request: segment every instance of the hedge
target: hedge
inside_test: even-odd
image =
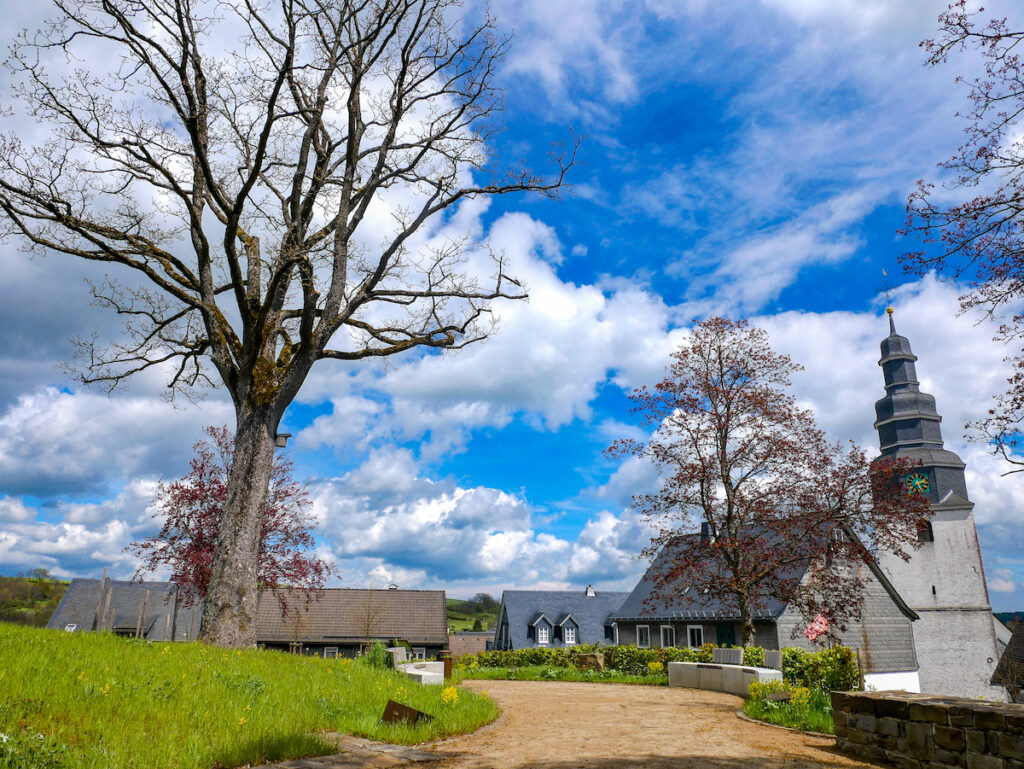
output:
[[[577,658],[582,655],[597,652],[604,652],[607,667],[630,675],[648,675],[650,671],[671,662],[711,662],[714,645],[708,644],[695,648],[681,648],[677,647],[640,649],[634,645],[622,646],[607,646],[599,644],[580,644],[568,647],[546,648],[538,647],[507,651],[491,651],[459,656],[458,665],[463,668],[484,667],[512,668],[543,665],[553,667],[574,667]],[[788,684],[826,691],[836,690],[845,691],[859,688],[859,673],[854,652],[847,647],[837,647],[817,652],[808,652],[800,648],[790,647],[783,650],[783,679]],[[758,647],[744,647],[743,664],[750,666],[763,666],[765,649]]]

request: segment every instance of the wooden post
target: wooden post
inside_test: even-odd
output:
[[[139,638],[140,636],[142,623],[143,613],[143,606],[141,603],[139,606],[139,610],[137,614],[137,624],[136,622],[134,637]]]
[[[865,683],[865,675],[864,671],[865,667],[863,649],[857,646],[856,653],[858,667],[860,690],[864,692],[866,688]]]
[[[189,641],[195,641],[195,629],[196,607],[193,605],[191,608],[191,618],[189,636]]]
[[[109,614],[111,601],[113,590],[111,589],[107,591],[107,592],[103,614],[101,620],[101,625],[100,629],[108,629],[107,625],[110,620]]]
[[[165,640],[173,640],[173,638],[170,638],[171,630],[171,615],[167,613],[166,617],[165,636]]]
[[[174,589],[173,620],[169,640],[176,641],[177,633],[177,626],[179,603],[179,587],[175,582]]]
[[[97,603],[91,630],[97,630],[100,623],[100,616],[107,573],[107,567],[104,567],[102,573],[99,588]]]
[[[145,618],[148,614],[148,607],[150,596],[150,591],[146,590],[142,613],[142,622],[145,622]],[[139,633],[136,637],[142,637]],[[140,626],[142,624],[140,621]]]

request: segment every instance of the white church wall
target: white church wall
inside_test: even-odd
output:
[[[865,690],[870,691],[895,691],[900,690],[908,692],[920,693],[921,689],[918,671],[903,671],[899,672],[879,673],[865,675]]]

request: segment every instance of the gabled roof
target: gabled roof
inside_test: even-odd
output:
[[[739,619],[739,611],[727,598],[701,591],[681,583],[673,592],[656,589],[655,576],[665,570],[673,555],[674,550],[670,542],[661,550],[621,607],[612,617],[617,621],[665,619],[663,620]],[[785,609],[786,604],[776,599],[769,599],[754,609],[754,620],[777,619]]]
[[[554,625],[544,612],[538,612],[534,617],[528,624],[532,627],[536,627],[542,621],[546,622],[550,625]]]
[[[527,590],[503,590],[496,640],[502,617],[507,616],[509,624],[509,639],[514,649],[536,646],[536,642],[528,636],[527,629],[535,618],[542,613],[547,617],[571,617],[579,629],[577,643],[592,643],[605,641],[604,627],[612,613],[616,611],[629,594],[621,591],[595,591],[595,595],[589,597],[584,590],[562,591]],[[551,645],[556,646],[561,645],[561,641],[553,639]]]
[[[289,609],[284,617],[277,597],[269,591],[261,592],[257,609],[257,641],[269,643],[285,643],[298,640],[308,643],[357,643],[379,639],[403,639],[411,644],[446,645],[448,640],[445,592],[441,590],[357,589],[334,588],[322,590],[320,599],[307,603],[303,591],[292,589],[280,591]]]
[[[730,596],[721,596],[699,591],[682,583],[675,589],[656,590],[655,576],[666,569],[673,553],[671,541],[659,553],[620,609],[612,616],[615,621],[674,620],[740,620],[740,612]],[[905,602],[881,570],[873,556],[863,548],[864,562],[900,611],[912,621],[919,617]],[[777,620],[785,610],[788,603],[769,596],[756,605],[752,617],[756,620]],[[807,571],[806,567],[792,571],[787,577],[800,578]],[[847,537],[858,542],[855,532],[844,527]],[[684,537],[697,537],[695,533]]]
[[[1024,622],[1018,622],[1011,638],[999,661],[991,679],[992,684],[1019,688],[1024,690]]]
[[[190,640],[190,633],[197,634],[201,612],[201,605],[187,607],[178,601],[176,624],[174,620],[175,602],[175,585],[169,582],[132,582],[107,579],[104,584],[102,597],[100,592],[101,580],[74,578],[48,622],[48,628],[63,630],[74,624],[76,632],[93,630],[99,604],[100,622],[105,622],[105,629],[134,633],[138,622],[140,609],[146,608],[142,623],[146,639],[158,641],[170,640],[172,631],[176,640]],[[148,591],[149,597],[148,606],[145,599]]]
[[[554,624],[560,627],[571,621],[578,626],[579,624],[573,616],[571,612],[567,612],[564,616],[560,618],[558,622]]]
[[[257,607],[257,641],[261,643],[287,643],[296,640],[306,643],[357,643],[377,639],[401,638],[412,644],[447,645],[447,621],[444,590],[366,590],[341,588],[323,590],[319,601],[306,602],[304,591],[294,589],[280,590],[289,609],[284,618],[278,597],[269,591],[260,591]],[[175,586],[168,582],[132,582],[106,580],[101,599],[99,579],[74,579],[47,625],[58,630],[74,623],[77,631],[93,629],[97,603],[101,603],[101,614],[107,617],[106,627],[121,631],[134,631],[147,590],[151,595],[143,623],[149,640],[169,640],[167,617],[173,619]],[[186,608],[179,601],[175,640],[190,640],[190,633],[198,634],[202,604]]]

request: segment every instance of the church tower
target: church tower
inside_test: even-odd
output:
[[[999,656],[973,513],[973,503],[968,499],[963,462],[956,454],[944,449],[934,396],[920,391],[915,361],[908,338],[897,335],[889,307],[890,335],[882,341],[880,365],[884,376],[885,396],[875,403],[881,457],[905,458],[921,464],[907,475],[907,492],[925,495],[931,505],[932,517],[920,536],[921,545],[908,562],[890,554],[880,554],[879,563],[903,599],[921,618],[912,624],[922,692],[1005,700],[1003,689],[988,684]]]

